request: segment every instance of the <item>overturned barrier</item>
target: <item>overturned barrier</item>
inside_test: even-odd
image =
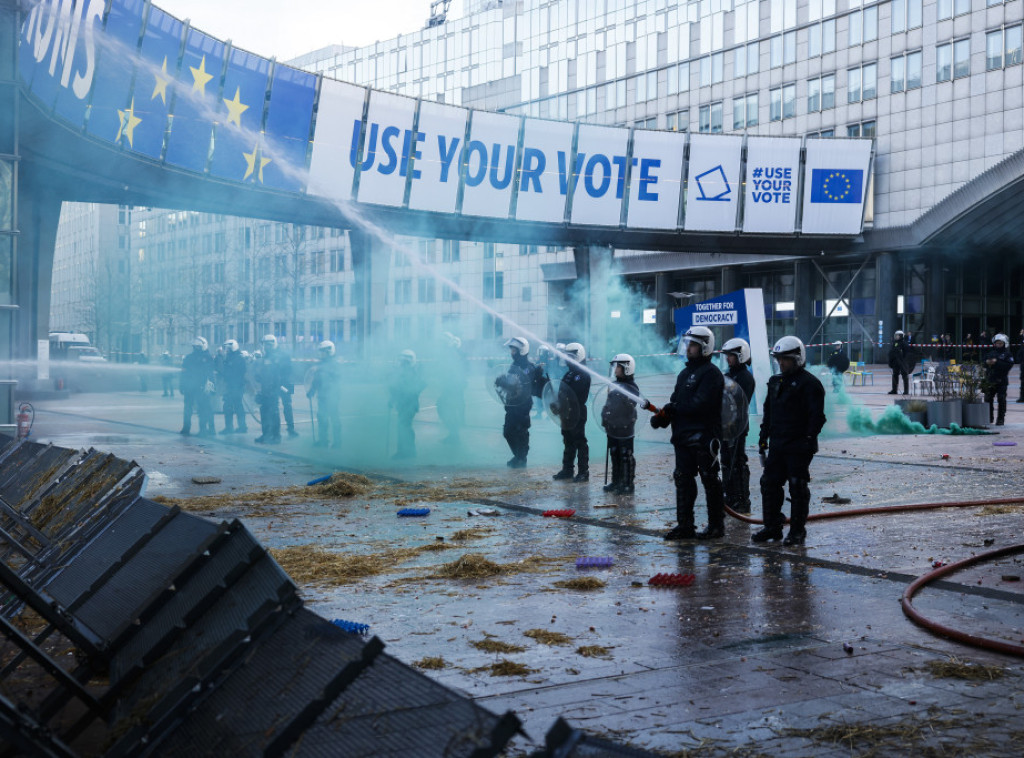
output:
[[[292,581],[239,521],[215,523],[141,497],[144,474],[137,465],[94,450],[76,451],[0,437],[0,629],[6,638],[0,657],[0,754],[55,756],[178,756],[231,755],[462,756],[480,758],[499,754],[520,727],[513,713],[498,716],[384,653],[380,639],[364,641],[304,608]]]

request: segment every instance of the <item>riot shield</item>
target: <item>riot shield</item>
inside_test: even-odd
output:
[[[485,380],[488,393],[502,405],[506,407],[528,405],[532,404],[532,395],[530,381],[521,371],[514,369],[508,362],[491,367],[486,376]]]
[[[722,441],[727,444],[733,443],[747,431],[749,421],[748,417],[749,403],[743,390],[736,382],[726,376],[722,402]]]
[[[547,415],[560,429],[571,429],[579,423],[581,416],[581,410],[578,398],[572,390],[560,380],[551,380],[545,384],[542,394],[542,402]]]
[[[638,416],[639,407],[642,400],[638,398],[634,399],[615,389],[613,385],[604,385],[595,393],[591,402],[592,414],[610,438],[617,439],[630,439],[636,437],[646,425],[646,419]]]

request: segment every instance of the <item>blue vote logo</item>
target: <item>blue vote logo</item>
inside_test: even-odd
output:
[[[721,164],[700,174],[695,177],[700,195],[695,199],[709,201],[721,201],[726,202],[730,201],[731,187]]]

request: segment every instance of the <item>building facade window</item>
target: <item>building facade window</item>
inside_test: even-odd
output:
[[[685,62],[674,66],[668,67],[666,75],[667,93],[672,94],[689,91],[690,81],[689,63]],[[606,107],[611,108],[615,105],[606,105]]]
[[[666,129],[672,131],[687,132],[689,125],[689,110],[683,110],[675,113],[666,114]]]
[[[970,72],[970,51],[969,38],[939,45],[936,49],[936,82],[942,82],[968,76]]]
[[[914,51],[892,58],[890,68],[890,92],[894,93],[912,90],[922,86],[922,51]]]
[[[796,84],[789,84],[770,90],[770,121],[777,121],[796,116]]]
[[[971,4],[970,0],[937,0],[937,20],[943,20],[966,14],[970,12]]]
[[[867,63],[859,67],[848,70],[847,87],[847,103],[853,103],[873,99],[877,96],[877,63]]]
[[[835,104],[835,74],[828,74],[808,80],[808,89],[807,112],[815,112],[832,109]]]
[[[1022,27],[1018,24],[990,31],[986,35],[986,70],[993,70],[1021,64],[1021,57]]]
[[[699,131],[702,133],[721,133],[723,126],[723,106],[721,102],[717,102],[701,106],[699,110]]]
[[[923,0],[891,0],[891,30],[893,34],[899,33],[922,26],[923,14]]]
[[[807,138],[810,139],[833,138],[835,133],[833,128],[807,134]]]
[[[758,93],[755,93],[733,99],[733,130],[740,130],[758,125]]]
[[[873,120],[854,124],[847,125],[847,137],[870,137],[872,138],[876,136],[876,122]]]
[[[757,42],[735,48],[733,52],[734,70],[733,76],[737,78],[759,73],[759,46]]]

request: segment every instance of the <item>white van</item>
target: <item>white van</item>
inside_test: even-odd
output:
[[[98,349],[91,345],[88,335],[79,333],[61,332],[51,332],[49,336],[50,350],[50,358],[55,361],[70,360],[85,362],[107,362]]]

